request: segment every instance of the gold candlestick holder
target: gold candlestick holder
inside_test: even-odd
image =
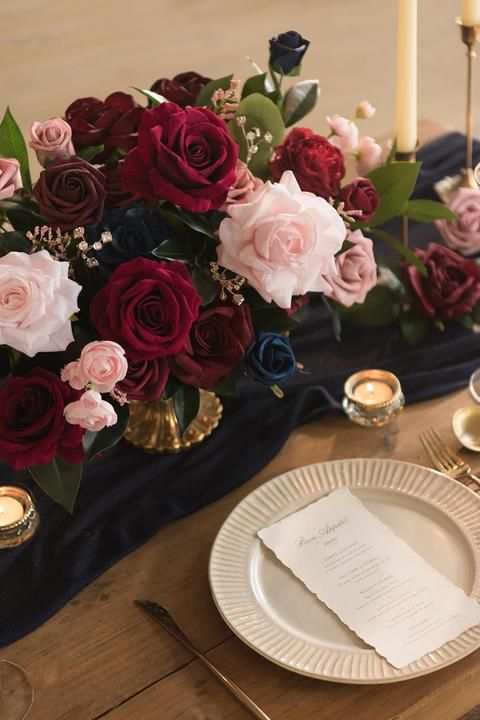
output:
[[[474,122],[473,103],[473,89],[474,61],[476,57],[476,45],[479,35],[479,26],[468,26],[463,24],[460,18],[457,18],[457,23],[460,28],[462,42],[466,45],[467,67],[467,93],[466,116],[466,155],[465,168],[462,173],[462,186],[477,189],[477,185],[473,168],[473,126]]]
[[[412,163],[416,161],[416,153],[418,146],[418,141],[415,150],[404,152],[395,151],[395,161],[406,162],[412,162]],[[408,217],[404,215],[402,218],[402,242],[404,246],[408,248],[409,244],[409,226]]]

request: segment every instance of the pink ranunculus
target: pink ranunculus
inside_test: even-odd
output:
[[[238,203],[243,203],[247,202],[253,192],[263,185],[263,181],[259,178],[253,175],[246,164],[242,160],[237,160],[236,171],[236,178],[234,183],[230,188],[225,202],[220,209],[222,211],[227,211],[229,206]]]
[[[369,119],[374,116],[375,112],[376,112],[376,108],[372,106],[370,102],[366,100],[364,100],[358,104],[356,111],[356,117],[360,119]]]
[[[219,232],[221,243],[217,248],[218,261],[220,265],[245,277],[267,302],[273,301],[283,308],[290,308],[293,295],[302,295],[310,291],[323,291],[329,287],[323,276],[335,274],[335,254],[341,247],[346,234],[344,223],[334,208],[325,200],[308,192],[302,192],[292,171],[285,171],[278,183],[267,182],[252,195],[248,203],[232,205],[229,209],[230,216],[221,222]]]
[[[434,222],[446,245],[450,248],[457,251],[466,256],[472,255],[480,251],[480,191],[472,188],[461,187],[451,195],[447,204],[450,209],[457,214],[457,218],[452,220],[438,220]]]
[[[11,252],[0,258],[0,344],[5,344],[31,357],[40,352],[49,352],[64,351],[73,339],[70,317],[78,310],[77,301],[81,288],[77,283],[68,278],[68,262],[54,260],[45,249],[36,253]]]
[[[337,274],[324,277],[331,287],[324,294],[347,308],[356,303],[363,303],[369,291],[377,284],[377,274],[372,241],[368,238],[364,237],[360,229],[347,234],[347,240],[355,245],[336,257]]]
[[[22,183],[20,171],[20,165],[19,161],[13,158],[0,158],[0,201],[12,197],[16,190],[22,188]]]
[[[357,151],[357,170],[358,174],[363,176],[367,174],[376,167],[381,164],[383,152],[381,147],[372,137],[365,136],[359,140]]]
[[[87,378],[87,382],[94,384],[97,391],[101,393],[109,392],[114,389],[116,383],[124,379],[127,373],[128,367],[128,363],[125,357],[125,351],[117,342],[108,341],[94,341],[86,345],[82,350],[78,363],[78,376]]]
[[[64,409],[64,415],[67,422],[74,425],[78,425],[83,428],[90,431],[96,432],[116,424],[118,419],[115,411],[112,405],[108,402],[103,400],[99,392],[92,390],[87,390],[79,399],[66,405]]]
[[[88,383],[88,379],[81,370],[79,360],[68,363],[61,371],[61,380],[69,384],[73,388],[77,390],[83,390]]]
[[[357,125],[352,121],[338,115],[334,115],[326,118],[334,135],[329,139],[332,144],[343,152],[351,152],[356,150],[359,142],[359,131]]]
[[[37,121],[33,122],[31,129],[31,139],[29,143],[30,147],[35,150],[39,163],[43,166],[52,161],[58,158],[66,158],[75,155],[75,152],[72,140],[72,131],[70,126],[66,121],[59,117],[55,117],[42,123]]]

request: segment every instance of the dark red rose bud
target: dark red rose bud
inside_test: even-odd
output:
[[[105,204],[105,208],[115,208],[122,207],[133,202],[134,198],[133,194],[127,191],[123,187],[121,173],[121,161],[116,163],[105,165],[100,167],[100,171],[105,175],[105,189],[106,193]]]
[[[96,223],[102,216],[105,198],[105,176],[95,167],[77,157],[65,159],[61,158],[54,161],[40,173],[39,180],[34,186],[33,193],[39,205],[41,213],[47,223],[54,227],[59,227],[64,230]]]
[[[171,80],[164,78],[157,80],[150,89],[154,92],[163,96],[168,100],[177,104],[182,107],[189,105],[193,105],[201,89],[211,81],[211,78],[205,77],[194,71],[190,71],[178,74]]]
[[[128,371],[126,376],[121,382],[117,383],[116,388],[127,395],[128,400],[134,400],[145,402],[160,398],[165,387],[169,372],[168,360],[164,357],[160,357],[147,360],[132,360],[127,358],[128,362]]]
[[[221,304],[204,310],[192,327],[184,350],[169,359],[171,371],[177,378],[186,384],[204,388],[212,387],[234,370],[245,355],[246,348],[253,342],[254,336],[249,307],[245,304],[238,306]]]
[[[361,215],[355,215],[353,219],[368,222],[374,215],[380,204],[380,198],[373,183],[370,179],[362,177],[358,177],[348,185],[341,189],[338,197],[339,201],[344,203],[345,210],[350,211],[352,210],[361,211]]]
[[[70,463],[81,463],[85,457],[81,442],[85,431],[79,426],[67,423],[64,417],[64,408],[68,403],[78,400],[82,391],[75,390],[50,371],[36,367],[23,376],[15,376],[8,379],[0,389],[0,459],[6,462],[15,469],[38,465],[49,464],[57,454]]]
[[[426,266],[428,273],[428,277],[423,277],[413,265],[407,264],[403,265],[403,277],[419,311],[428,317],[447,321],[471,312],[480,301],[480,269],[474,261],[465,259],[454,251],[435,243],[430,243],[425,251],[416,248],[415,253]]]
[[[332,145],[327,138],[316,134],[308,128],[294,128],[287,136],[282,145],[275,147],[274,157],[270,164],[270,171],[275,179],[279,180],[284,171],[292,170],[302,190],[311,192],[326,199],[337,196],[340,189],[340,183],[345,174],[344,158],[340,150]]]

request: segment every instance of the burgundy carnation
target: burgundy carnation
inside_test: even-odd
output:
[[[188,270],[182,263],[151,260],[144,258],[136,258],[118,266],[109,279],[109,283],[93,297],[90,307],[92,321],[102,339],[117,341],[125,350],[129,360],[144,360],[176,353],[182,349],[192,325],[197,318],[201,299],[197,293]]]
[[[123,188],[121,173],[121,162],[116,162],[105,165],[100,168],[105,177],[105,189],[106,193],[105,204],[105,208],[115,208],[124,206],[133,202],[134,196]]]
[[[128,400],[135,400],[145,402],[159,398],[163,392],[169,373],[169,369],[168,362],[165,357],[161,357],[148,360],[128,360],[128,369],[126,377],[116,385],[116,388],[127,395]]]
[[[81,393],[60,380],[58,376],[47,370],[36,367],[23,376],[10,377],[0,389],[0,458],[15,469],[31,466],[49,464],[57,454],[70,463],[78,463],[83,461],[84,457],[82,442],[84,431],[81,427],[67,423],[64,417],[64,409],[67,404],[78,399]]]
[[[34,188],[33,193],[39,205],[41,213],[48,224],[66,230],[81,226],[93,224],[99,221],[102,216],[105,198],[105,176],[94,166],[77,157],[65,159],[61,158],[54,161],[40,173],[39,179]]]
[[[211,307],[203,311],[192,328],[184,350],[169,359],[171,371],[178,379],[189,385],[205,388],[212,387],[233,371],[245,355],[246,348],[254,341],[254,335],[249,308],[244,304],[240,306],[220,305]]]
[[[66,109],[65,118],[72,130],[72,138],[74,146],[77,152],[87,147],[98,145],[104,145],[104,152],[95,157],[94,161],[99,162],[107,158],[114,149],[119,148],[127,152],[136,145],[137,135],[144,108],[136,103],[132,95],[121,92],[114,92],[103,101],[93,97],[79,98]]]
[[[403,272],[405,281],[414,298],[416,305],[423,314],[431,318],[436,318],[447,321],[471,312],[480,300],[480,269],[475,262],[464,258],[454,251],[435,243],[430,243],[425,251],[416,249],[415,253],[426,266],[428,273],[428,277],[423,277],[413,265],[404,265]]]
[[[182,109],[174,103],[166,102],[144,112],[138,138],[138,146],[129,152],[122,165],[124,187],[139,197],[164,199],[193,212],[204,212],[221,207],[226,198],[229,188],[235,182],[238,147],[230,136],[225,122],[206,108],[192,108]]]
[[[339,196],[339,200],[344,202],[345,210],[349,211],[354,210],[361,211],[361,215],[355,216],[354,219],[368,222],[374,215],[380,204],[380,198],[373,183],[370,179],[362,177],[358,177],[348,185],[341,189]]]
[[[279,180],[284,171],[292,170],[302,190],[311,192],[326,199],[337,196],[340,189],[340,183],[345,174],[344,158],[340,150],[332,145],[327,138],[316,134],[308,128],[294,128],[287,136],[282,145],[275,147],[274,157],[270,164],[270,171],[275,179]]]
[[[188,71],[175,75],[172,80],[165,78],[158,79],[151,87],[152,91],[163,96],[168,100],[184,108],[188,105],[193,105],[199,93],[204,86],[211,82],[211,78],[205,77],[194,71]]]

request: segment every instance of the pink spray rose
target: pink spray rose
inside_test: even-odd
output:
[[[55,117],[42,123],[37,121],[32,123],[31,130],[31,139],[29,145],[36,153],[39,163],[43,166],[52,161],[58,158],[66,158],[75,155],[75,151],[72,141],[72,131],[70,126],[66,121],[59,117]]]
[[[359,140],[357,151],[357,171],[359,175],[365,175],[381,164],[383,151],[380,145],[371,137],[365,136]]]
[[[220,210],[227,211],[229,206],[233,204],[247,202],[253,192],[263,185],[263,181],[253,175],[246,164],[242,160],[237,160],[236,171],[236,178],[234,183],[230,188],[225,203],[221,206]]]
[[[346,234],[344,223],[334,208],[325,200],[308,192],[302,192],[292,171],[285,171],[278,183],[267,182],[253,193],[248,203],[232,205],[229,209],[230,216],[221,222],[219,232],[221,243],[217,248],[218,261],[220,265],[245,277],[267,302],[273,301],[286,310],[291,307],[292,295],[302,295],[310,291],[323,291],[329,287],[323,276],[335,274],[335,254],[341,247]]]
[[[376,113],[376,108],[372,106],[370,102],[366,100],[364,100],[358,104],[356,111],[356,117],[360,119],[370,119]]]
[[[117,383],[124,379],[127,373],[128,365],[124,350],[118,343],[111,341],[93,341],[85,346],[82,350],[79,360],[68,364],[62,371],[61,375],[63,382],[68,382],[74,389],[83,389],[88,383],[92,383],[98,392],[103,393],[112,391]]]
[[[64,409],[64,415],[67,422],[73,425],[78,425],[83,428],[90,431],[97,432],[105,427],[109,427],[115,425],[118,419],[115,411],[112,405],[108,402],[103,400],[99,392],[91,390],[87,390],[79,399],[66,405]]]
[[[19,161],[13,158],[0,158],[0,201],[7,199],[13,196],[14,192],[22,187],[22,182],[21,178]]]
[[[461,187],[449,198],[448,207],[457,214],[457,218],[452,220],[437,220],[436,225],[446,245],[466,256],[474,254],[480,251],[480,191],[472,188]]]
[[[11,252],[0,258],[0,344],[5,344],[31,357],[40,352],[64,351],[73,339],[70,317],[78,310],[77,300],[81,287],[68,277],[68,263],[54,260],[45,249],[31,255],[23,252]]]
[[[356,150],[359,142],[359,130],[355,123],[339,115],[335,115],[326,118],[334,135],[329,139],[332,144],[343,152],[351,152]]]
[[[369,291],[376,285],[377,279],[376,265],[373,250],[373,244],[371,240],[363,236],[361,230],[356,230],[347,234],[347,240],[355,244],[336,258],[337,274],[325,278],[331,286],[329,290],[325,291],[325,295],[346,307],[350,307],[355,303],[363,303]]]

